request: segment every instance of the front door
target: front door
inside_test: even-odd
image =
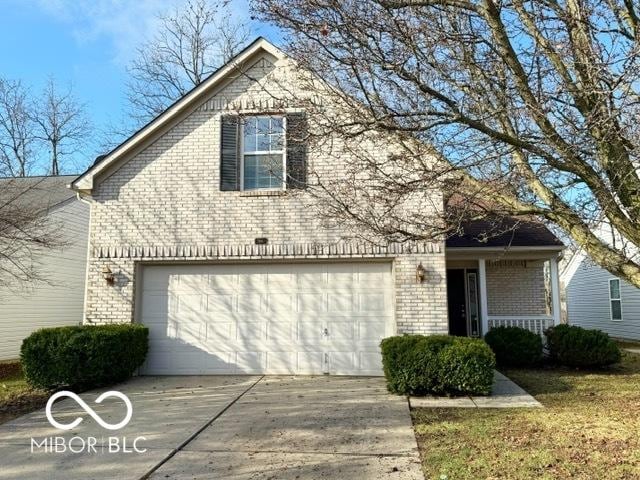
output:
[[[449,322],[449,331],[450,335],[459,336],[480,336],[480,324],[478,298],[478,286],[477,271],[474,269],[448,269],[447,274],[448,308]]]
[[[456,336],[467,336],[467,320],[466,311],[467,313],[465,286],[465,269],[452,269],[447,271],[448,312],[449,320],[449,334]]]

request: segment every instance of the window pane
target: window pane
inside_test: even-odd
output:
[[[612,280],[609,282],[610,290],[610,298],[613,299],[620,299],[620,281],[616,279],[617,280]]]
[[[244,123],[244,132],[243,136],[244,142],[244,153],[250,153],[260,151],[268,152],[273,151],[281,151],[283,147],[284,130],[282,117],[257,116],[255,117],[246,117]]]
[[[244,190],[276,188],[281,188],[283,180],[283,160],[282,155],[244,155]]]
[[[243,148],[245,152],[250,152],[256,150],[256,117],[249,117],[245,119],[243,130]]]
[[[611,309],[612,319],[615,320],[622,320],[621,301],[619,300],[612,300],[611,303]]]

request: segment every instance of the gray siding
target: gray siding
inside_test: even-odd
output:
[[[600,329],[615,337],[640,340],[640,290],[621,280],[622,313],[623,317],[622,321],[612,321],[610,316],[609,295],[609,279],[615,278],[611,273],[595,265],[589,259],[584,259],[578,267],[575,273],[566,286],[567,315],[568,323],[591,329]]]
[[[38,259],[43,276],[51,282],[24,286],[19,292],[0,288],[0,360],[18,358],[22,340],[32,332],[40,328],[78,324],[82,322],[83,311],[89,214],[89,206],[77,200],[72,200],[55,209],[49,214],[53,222],[61,222],[67,245],[62,250],[49,252]]]

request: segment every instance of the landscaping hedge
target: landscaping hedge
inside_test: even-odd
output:
[[[40,329],[33,333],[23,341],[21,349],[21,363],[27,381],[33,386],[43,388],[54,388],[63,387],[78,391],[112,384],[128,379],[144,361],[148,348],[148,328],[136,324],[98,325],[90,325]]]
[[[599,330],[590,330],[575,326],[563,324],[549,328],[545,332],[550,356],[552,360],[564,365],[576,367],[598,367],[610,365],[619,362],[621,358],[621,353],[617,344],[605,333]]]
[[[381,344],[384,371],[389,392],[409,395],[440,394],[490,394],[496,357],[484,340],[461,337],[407,335],[390,337],[383,340]]]
[[[543,356],[543,346],[541,336],[535,333],[523,328],[511,326],[503,326],[493,328],[487,332],[484,339],[494,352],[496,357],[497,365],[518,367],[523,366],[531,366],[539,364],[542,360]]]

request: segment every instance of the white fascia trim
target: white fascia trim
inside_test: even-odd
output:
[[[141,130],[132,136],[100,162],[72,182],[69,188],[87,193],[93,189],[93,181],[95,176],[106,169],[116,161],[138,146],[144,139],[160,129],[173,120],[182,113],[183,109],[196,99],[204,92],[221,82],[241,64],[261,50],[265,51],[280,60],[285,58],[285,54],[279,49],[262,37],[251,46],[229,62],[215,74],[190,92]]]
[[[560,274],[560,280],[562,284],[566,287],[569,283],[586,257],[585,252],[581,249],[576,251],[569,261],[562,270]]]
[[[510,247],[445,247],[446,251],[466,253],[475,252],[515,252],[540,251],[559,252],[564,250],[565,246],[514,246]]]

